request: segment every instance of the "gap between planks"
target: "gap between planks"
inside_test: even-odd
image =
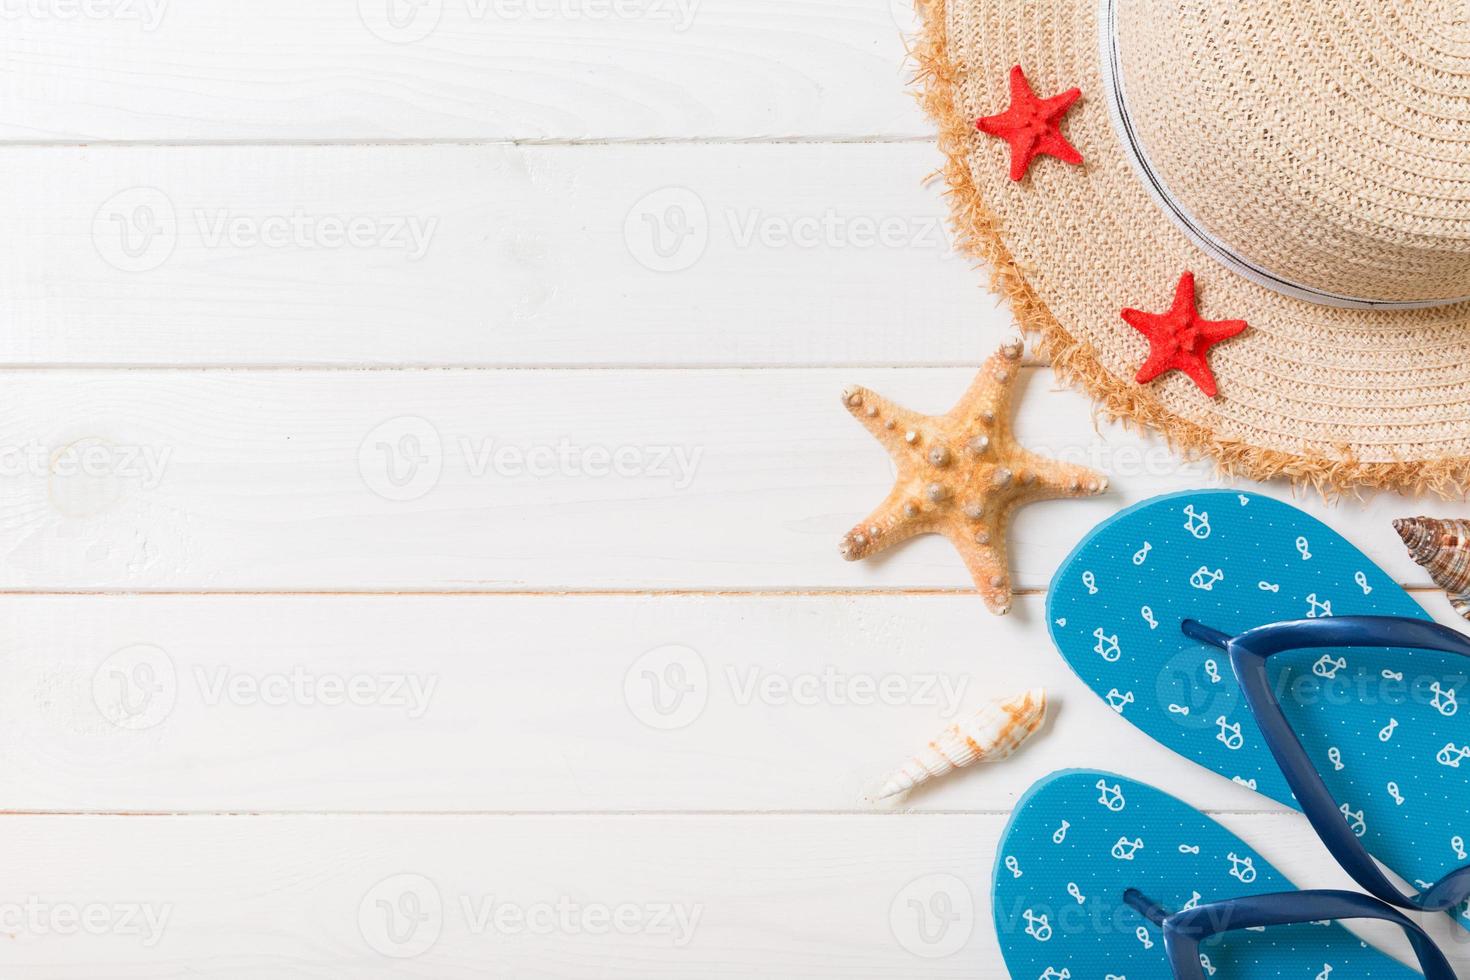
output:
[[[45,590],[0,589],[0,598],[9,596],[22,597],[210,597],[214,596],[263,597],[428,597],[463,598],[475,597],[556,598],[600,597],[657,598],[701,597],[707,598],[854,597],[945,597],[979,598],[978,591],[966,588],[871,588],[666,589],[636,589],[484,590],[168,590],[108,589]],[[1396,583],[1410,594],[1435,594],[1443,591],[1436,586]],[[1037,588],[1017,588],[1012,591],[1016,597],[1044,596],[1048,590]]]
[[[274,139],[127,140],[123,139],[70,140],[0,140],[1,148],[226,148],[241,147],[264,148],[339,147],[428,147],[451,146],[478,147],[590,147],[687,146],[806,145],[925,144],[937,141],[937,131],[923,134],[846,134],[784,135],[753,137],[729,136],[590,138],[476,138]]]
[[[875,361],[859,360],[818,363],[708,362],[695,361],[628,363],[621,362],[563,363],[452,363],[431,362],[380,364],[376,363],[292,362],[266,363],[212,363],[194,364],[137,362],[45,363],[0,361],[0,372],[48,372],[52,371],[107,372],[143,371],[189,373],[419,373],[634,371],[650,372],[735,371],[769,371],[919,369],[948,370],[965,367],[978,369],[990,352],[978,350],[974,359],[947,361]],[[1028,355],[1021,365],[1026,370],[1044,370],[1051,365]]]
[[[1007,817],[1013,809],[878,810],[874,809],[815,810],[790,809],[760,810],[468,810],[408,810],[116,810],[12,809],[0,811],[0,818],[69,817],[179,818],[234,819],[309,817],[336,818],[551,818],[574,819],[601,818],[635,819],[648,818],[805,818],[860,817],[884,819],[946,817]],[[1259,810],[1203,809],[1199,812],[1215,817],[1250,817],[1298,814],[1295,810],[1279,807]]]

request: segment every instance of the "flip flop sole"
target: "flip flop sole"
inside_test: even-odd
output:
[[[1297,890],[1294,885],[1246,843],[1196,809],[1148,785],[1097,770],[1069,770],[1042,779],[1022,798],[1004,833],[997,858],[993,891],[996,928],[1009,972],[1017,980],[1082,980],[1109,977],[1131,980],[1168,980],[1171,976],[1160,931],[1122,901],[1123,892],[1133,887],[1167,910],[1250,895]],[[1370,947],[1337,924],[1306,924],[1224,933],[1200,947],[1206,974],[1240,980],[1278,980],[1282,977],[1324,980],[1411,980],[1421,975]]]
[[[1232,635],[1266,623],[1328,615],[1370,615],[1430,618],[1407,593],[1349,542],[1309,515],[1267,496],[1199,490],[1156,498],[1122,512],[1090,533],[1061,566],[1052,584],[1048,602],[1049,627],[1055,644],[1078,676],[1130,723],[1183,756],[1285,804],[1297,805],[1250,713],[1223,652],[1182,635],[1178,624],[1189,617]],[[1470,709],[1460,710],[1470,665],[1466,658],[1424,651],[1365,648],[1292,652],[1271,658],[1271,678],[1284,713],[1367,850],[1400,876],[1422,888],[1467,862],[1470,837]]]

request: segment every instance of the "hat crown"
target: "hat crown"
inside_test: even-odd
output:
[[[1248,266],[1310,292],[1371,302],[1400,303],[1450,302],[1470,297],[1470,5],[1460,0],[1236,0],[1230,3],[1166,0],[1116,0],[1115,35],[1119,88],[1139,154],[1153,173],[1155,186],[1188,221]]]

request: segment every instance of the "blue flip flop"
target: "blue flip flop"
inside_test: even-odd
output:
[[[1327,526],[1287,504],[1259,494],[1198,490],[1155,498],[1120,513],[1091,532],[1064,562],[1052,583],[1047,609],[1053,640],[1076,674],[1121,716],[1179,754],[1287,805],[1303,810],[1330,851],[1361,886],[1381,900],[1408,908],[1452,911],[1470,927],[1470,853],[1470,710],[1462,711],[1458,698],[1470,691],[1470,639],[1435,623],[1390,577]],[[1379,871],[1370,854],[1420,890],[1404,894]]]
[[[1416,980],[1421,975],[1359,940],[1332,920],[1374,918],[1393,922],[1405,930],[1419,958],[1425,980],[1453,980],[1454,973],[1438,949],[1419,927],[1383,902],[1353,892],[1300,891],[1246,843],[1197,810],[1150,786],[1099,770],[1069,770],[1044,778],[1024,795],[1006,828],[997,855],[993,889],[995,923],[1006,965],[1014,980],[1149,980],[1155,978],[1205,980],[1218,974],[1231,980]]]

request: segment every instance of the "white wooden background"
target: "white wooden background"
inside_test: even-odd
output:
[[[0,975],[8,977],[1004,977],[987,905],[992,852],[1010,806],[1033,780],[1061,766],[1102,766],[1158,782],[1215,813],[1309,885],[1342,884],[1299,818],[1171,756],[1120,722],[1074,680],[1046,640],[1041,609],[1050,572],[1087,527],[1130,501],[1214,480],[1148,438],[1094,422],[1087,402],[1033,369],[1017,426],[1032,446],[1107,470],[1115,488],[1105,499],[1032,507],[1013,531],[1020,600],[1008,619],[987,616],[946,545],[926,539],[867,565],[840,561],[837,536],[887,491],[887,458],[837,404],[844,383],[859,381],[922,410],[944,410],[1011,325],[948,243],[928,128],[906,91],[900,0],[14,0],[0,5],[0,589],[0,934]],[[885,806],[864,803],[864,790],[957,710],[1040,683],[1053,690],[1055,720],[1015,760]],[[1306,501],[1449,616],[1387,526],[1391,517],[1453,507],[1385,497],[1333,507]],[[937,943],[911,911],[943,891],[961,914]],[[1432,921],[1465,965],[1470,948]],[[898,695],[862,704],[875,684]]]

